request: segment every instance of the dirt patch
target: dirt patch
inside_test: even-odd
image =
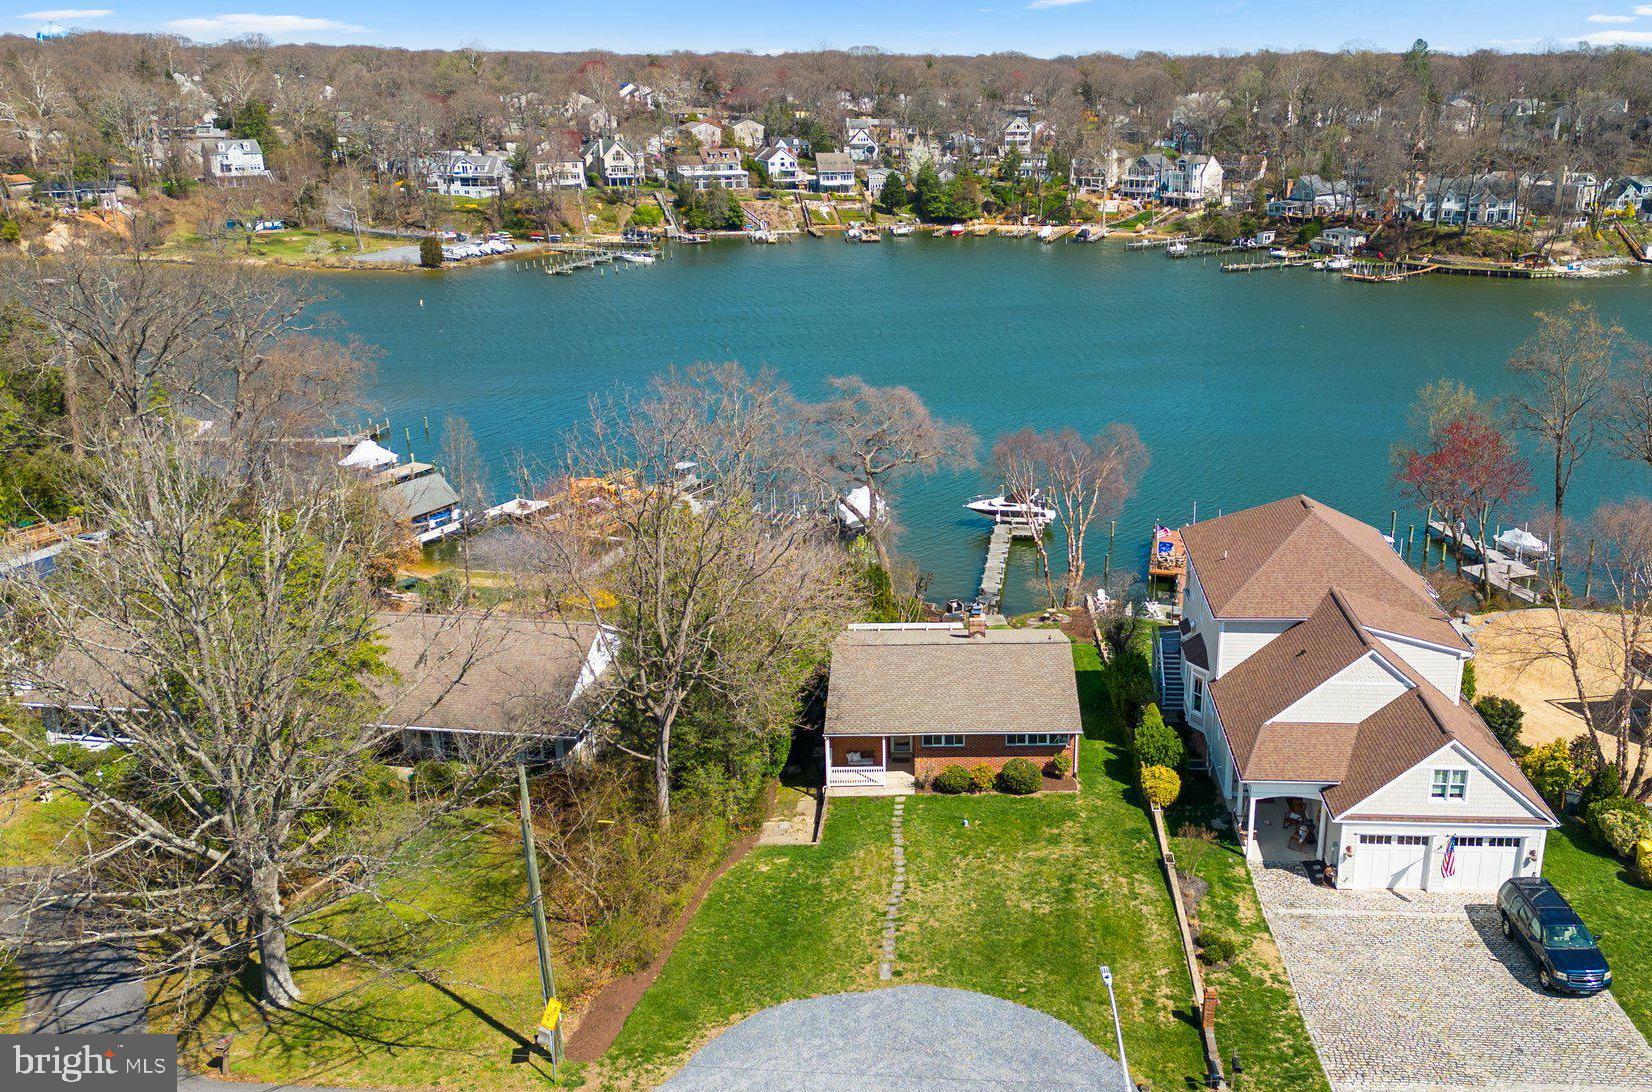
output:
[[[683,934],[704,901],[713,883],[747,855],[757,843],[759,834],[753,833],[740,838],[718,866],[708,873],[663,939],[661,949],[652,962],[641,971],[615,979],[603,988],[584,1011],[574,1032],[566,1043],[566,1056],[577,1063],[594,1061],[607,1051],[622,1028],[628,1016],[661,972]]]

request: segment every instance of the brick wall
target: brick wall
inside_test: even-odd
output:
[[[883,760],[884,750],[884,738],[879,736],[835,736],[827,738],[829,747],[828,766],[848,766],[847,754],[851,751],[860,751],[870,756],[875,765]]]
[[[1025,758],[1041,768],[1058,753],[1066,753],[1071,761],[1074,757],[1074,737],[1069,737],[1066,746],[1008,746],[1002,734],[969,734],[964,736],[964,747],[925,747],[921,737],[913,737],[914,773],[921,782],[927,782],[947,766],[955,764],[970,767],[986,764],[997,771],[1013,758]]]

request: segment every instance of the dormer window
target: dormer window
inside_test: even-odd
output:
[[[1434,771],[1431,793],[1432,799],[1447,800],[1461,800],[1465,798],[1468,773],[1467,769],[1440,769]]]

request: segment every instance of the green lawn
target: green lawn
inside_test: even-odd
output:
[[[347,258],[358,253],[354,233],[292,228],[286,230],[257,234],[249,243],[242,237],[220,243],[206,240],[191,232],[183,232],[173,235],[161,251],[167,254],[187,255],[218,247],[225,256],[263,258],[279,262],[306,262],[321,259]],[[363,235],[362,244],[365,253],[405,244],[407,240]]]
[[[633,1011],[602,1065],[606,1074],[639,1084],[679,1066],[709,1034],[762,1009],[789,1000],[875,986],[882,902],[887,896],[892,857],[890,830],[892,801],[886,797],[833,800],[822,842],[817,846],[761,846],[716,882],[661,974]]]
[[[1586,831],[1573,821],[1548,836],[1542,873],[1560,890],[1596,935],[1613,969],[1613,994],[1644,1036],[1652,1039],[1652,891],[1630,882],[1624,864],[1596,846]]]
[[[29,795],[17,794],[0,801],[0,866],[13,867],[51,864],[63,859],[62,842],[86,811],[84,803],[77,797],[59,791],[49,802],[38,802]]]

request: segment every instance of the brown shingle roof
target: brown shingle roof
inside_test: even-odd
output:
[[[1467,651],[1468,646],[1430,594],[1427,587],[1374,528],[1302,494],[1181,528],[1181,535],[1211,611],[1219,618],[1306,618],[1334,584],[1384,624],[1368,625]]]
[[[1082,730],[1070,640],[1056,630],[989,630],[984,636],[969,638],[960,630],[850,630],[841,635],[833,645],[825,732],[829,735],[944,733],[975,734],[1037,732],[1079,734]]]

